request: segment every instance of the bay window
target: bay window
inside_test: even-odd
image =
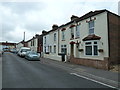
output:
[[[90,42],[85,42],[85,55],[97,56],[98,54],[98,42],[96,41],[90,41],[92,42],[88,41]]]

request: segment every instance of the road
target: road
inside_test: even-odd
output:
[[[109,88],[109,87],[102,85],[98,83],[93,82],[89,80],[82,78],[76,76],[71,74],[65,70],[52,66],[46,63],[47,64],[40,62],[42,61],[29,61],[16,55],[17,54],[8,53],[4,53],[3,57],[2,70],[3,70],[2,77],[2,88]]]

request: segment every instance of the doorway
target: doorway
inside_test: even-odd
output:
[[[71,56],[74,56],[74,44],[71,44]]]

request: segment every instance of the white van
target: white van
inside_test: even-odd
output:
[[[21,47],[19,51],[18,50],[18,55],[22,57],[25,57],[27,51],[31,51],[31,49],[27,47]]]

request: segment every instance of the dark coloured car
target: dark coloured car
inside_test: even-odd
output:
[[[39,53],[38,53],[34,51],[28,51],[25,56],[26,59],[32,61],[40,60],[40,56]]]

